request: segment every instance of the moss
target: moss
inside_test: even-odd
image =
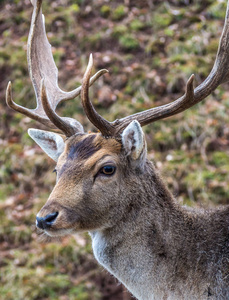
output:
[[[112,34],[114,37],[119,37],[127,33],[128,31],[128,29],[126,25],[120,24],[115,26],[114,26]]]
[[[103,5],[100,10],[101,15],[104,17],[108,17],[110,15],[111,11],[111,10],[110,6],[106,5]]]
[[[137,39],[134,36],[126,34],[124,35],[119,38],[119,42],[121,46],[124,50],[135,50],[139,47],[139,43]]]
[[[145,24],[138,19],[134,19],[130,24],[130,28],[135,31],[137,31],[142,30],[145,26]]]
[[[173,37],[175,32],[174,33],[174,29],[173,31],[172,29],[168,27],[169,28],[165,28],[164,30],[164,34],[169,37]]]
[[[155,13],[153,16],[152,23],[154,27],[158,28],[162,28],[166,27],[170,25],[173,19],[173,16],[168,14]]]
[[[228,154],[224,152],[217,151],[213,153],[211,158],[210,162],[216,166],[216,167],[225,166],[229,165],[229,158]]]
[[[152,14],[152,26],[156,28],[160,28],[161,29],[170,25],[172,21],[174,16],[173,15],[169,5],[166,4],[168,3],[162,2],[164,3],[160,4],[156,11]]]
[[[78,13],[80,10],[80,8],[78,4],[77,3],[73,3],[75,4],[72,4],[69,8],[70,11],[74,13]]]
[[[207,13],[210,17],[215,18],[222,19],[224,18],[227,4],[226,2],[218,1],[214,1],[214,3],[207,9]]]
[[[12,33],[12,32],[9,28],[7,31],[6,29],[3,33],[3,37],[6,38],[10,37]]]
[[[126,14],[126,7],[123,5],[119,5],[117,8],[112,11],[112,19],[118,21],[116,20],[121,20]]]

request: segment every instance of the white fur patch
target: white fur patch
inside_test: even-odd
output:
[[[55,161],[57,161],[59,157],[62,153],[64,150],[65,144],[61,136],[55,133],[36,129],[29,129],[28,132],[29,136],[40,146],[45,153]]]
[[[126,127],[122,134],[122,143],[127,155],[131,155],[131,157],[135,160],[137,160],[140,156],[144,148],[145,144],[144,134],[142,130],[141,126],[138,121],[134,120]]]

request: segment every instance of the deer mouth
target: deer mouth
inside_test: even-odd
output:
[[[73,233],[73,229],[71,228],[67,228],[69,229],[46,229],[43,231],[47,236],[52,237],[61,237],[69,235]]]

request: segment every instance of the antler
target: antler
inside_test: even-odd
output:
[[[81,101],[85,112],[88,118],[95,127],[99,129],[104,136],[112,136],[114,132],[114,127],[111,122],[110,122],[106,120],[101,116],[97,113],[90,100],[89,99],[88,93],[89,87],[89,80],[91,73],[91,72],[93,65],[93,58],[91,53],[89,60],[89,61],[83,80],[81,94]]]
[[[105,136],[119,136],[120,134],[131,121],[136,120],[143,126],[156,121],[179,113],[189,108],[203,100],[221,84],[229,80],[229,0],[228,3],[224,27],[219,44],[218,51],[214,65],[208,77],[195,89],[193,88],[194,74],[190,77],[186,85],[186,90],[184,95],[171,103],[150,109],[146,111],[134,114],[113,122],[107,121],[97,113],[89,99],[88,94],[89,86],[103,74],[108,70],[100,70],[90,79],[93,61],[91,55],[89,62],[83,81],[82,88],[80,87],[70,92],[65,92],[60,89],[58,85],[58,71],[53,58],[50,45],[47,39],[41,9],[42,0],[32,0],[34,8],[28,42],[28,51],[27,55],[30,77],[32,81],[36,96],[37,106],[35,109],[28,109],[18,105],[12,100],[11,83],[9,82],[6,93],[6,97],[7,103],[11,108],[32,118],[51,128],[56,127],[60,129],[66,136],[70,136],[79,131],[83,131],[81,124],[74,119],[59,117],[55,112],[57,106],[60,102],[72,99],[81,93],[82,104],[89,119],[101,132]]]
[[[29,109],[16,104],[12,99],[11,82],[8,83],[6,94],[6,99],[8,106],[21,113],[51,128],[59,128],[66,136],[70,136],[75,133],[83,130],[81,124],[76,120],[69,118],[60,118],[55,112],[57,105],[64,101],[72,99],[79,95],[81,90],[81,86],[70,92],[65,92],[60,89],[58,85],[58,70],[56,66],[52,55],[51,46],[48,41],[46,34],[42,12],[41,8],[42,0],[31,0],[34,7],[33,12],[29,36],[28,39],[28,48],[27,53],[28,67],[31,80],[32,81],[36,97],[37,107],[34,109]],[[106,70],[99,70],[90,80],[89,86],[91,85],[102,75],[108,71]]]
[[[191,75],[186,85],[186,90],[184,95],[176,100],[168,104],[146,110],[146,111],[134,114],[113,122],[108,122],[96,113],[88,97],[88,89],[91,67],[90,62],[84,77],[81,94],[82,101],[87,115],[91,122],[106,136],[118,136],[128,125],[131,121],[136,120],[143,126],[156,121],[182,112],[198,103],[204,99],[216,89],[221,84],[229,81],[229,0],[228,2],[224,26],[219,45],[215,62],[211,72],[204,82],[194,89],[193,87],[194,75]]]

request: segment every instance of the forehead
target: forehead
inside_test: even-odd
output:
[[[106,155],[119,154],[121,151],[121,143],[113,138],[105,138],[99,133],[92,133],[90,134],[80,134],[73,136],[66,141],[66,145],[64,153],[67,160],[77,160],[84,161],[88,166],[93,164],[99,159]]]

